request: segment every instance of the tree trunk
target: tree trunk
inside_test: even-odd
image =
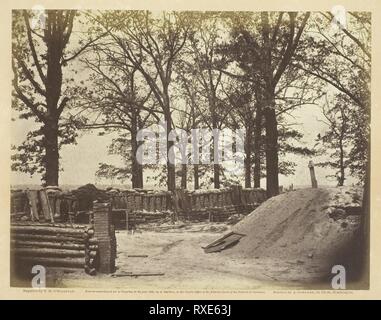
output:
[[[249,123],[246,126],[245,145],[245,188],[251,188],[251,147],[252,129]]]
[[[212,115],[213,121],[213,161],[214,163],[213,168],[214,176],[213,180],[215,189],[219,189],[220,187],[220,169],[219,148],[219,138],[218,127],[216,119],[216,116],[213,111]]]
[[[200,188],[199,183],[199,166],[198,164],[194,164],[193,166],[194,184],[194,189],[196,190]]]
[[[258,103],[255,119],[254,134],[254,188],[260,188],[261,168],[261,156],[262,134],[262,112],[261,108]]]
[[[363,194],[362,207],[363,211],[361,216],[361,220],[359,254],[359,264],[358,276],[362,278],[363,283],[366,288],[369,288],[370,251],[370,195],[371,191],[370,184],[370,175],[371,171],[370,158],[370,142],[369,140],[368,149],[368,155],[366,164],[366,168],[364,190]]]
[[[43,131],[44,131],[45,145],[45,157],[44,161],[46,170],[44,179],[47,186],[58,186],[59,180],[59,168],[58,133],[58,123],[54,123],[45,125]]]
[[[214,164],[213,166],[214,176],[214,180],[213,178],[214,183],[214,187],[215,189],[219,189],[220,187],[220,169],[219,164]]]
[[[138,128],[137,123],[138,117],[135,113],[132,118],[131,125],[131,151],[132,155],[131,159],[132,163],[132,171],[131,176],[132,188],[143,188],[143,166],[137,161],[137,157],[136,157],[139,146],[144,142],[140,141],[136,141]]]
[[[166,119],[167,133],[167,185],[167,189],[170,191],[174,191],[176,188],[176,182],[175,161],[175,156],[173,148],[174,145],[174,141],[170,141],[168,138],[169,138],[169,134],[172,130],[171,117],[170,113],[167,113],[165,119]]]
[[[46,155],[45,163],[46,165],[45,180],[46,185],[51,186],[58,186],[59,172],[58,128],[58,121],[61,111],[58,111],[58,103],[61,95],[62,77],[62,71],[61,60],[63,47],[61,41],[61,33],[56,36],[52,36],[47,44],[47,72],[45,88],[46,88],[46,100],[47,110],[46,117],[47,121],[44,126],[45,144]]]
[[[340,146],[339,145],[340,151],[340,158],[339,162],[340,168],[340,175],[338,181],[338,186],[342,186],[344,185],[345,177],[344,157],[344,151],[342,137],[339,142]]]
[[[132,184],[132,188],[143,188],[143,166],[137,161],[136,156],[137,149],[138,149],[141,143],[142,142],[136,143],[136,139],[134,144],[133,142],[132,145],[132,149],[131,147],[132,157],[132,169],[131,176],[132,174],[131,180]]]
[[[183,189],[187,189],[187,164],[182,164],[181,179],[181,188]]]
[[[277,123],[275,109],[270,105],[265,108],[264,112],[266,133],[266,174],[267,196],[269,198],[279,194],[279,180],[278,175],[279,171],[278,164],[278,138]]]

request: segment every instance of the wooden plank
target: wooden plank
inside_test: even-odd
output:
[[[157,273],[143,272],[139,273],[127,272],[123,272],[125,273],[113,274],[112,273],[111,277],[130,277],[147,276],[163,276],[166,274],[162,273]]]
[[[207,249],[212,247],[220,243],[227,238],[232,236],[235,235],[240,236],[242,237],[247,235],[243,234],[242,234],[234,232],[229,232],[220,238],[216,240],[208,245],[204,247],[201,248],[206,249]]]
[[[138,257],[145,258],[149,256],[147,255],[128,255],[128,257]]]

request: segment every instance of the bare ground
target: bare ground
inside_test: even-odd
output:
[[[286,261],[266,258],[257,259],[229,258],[219,253],[205,254],[202,248],[226,232],[229,227],[223,223],[198,223],[194,224],[168,226],[159,232],[148,230],[138,230],[134,233],[123,231],[117,231],[118,255],[116,263],[117,271],[112,275],[103,275],[89,276],[80,270],[62,269],[51,269],[48,275],[48,282],[57,287],[106,288],[136,290],[250,290],[283,289],[304,289],[310,287],[321,287],[321,285],[310,283],[312,277],[318,273],[318,266],[305,266],[303,261],[297,260]],[[147,275],[131,276],[131,274],[143,274]],[[148,257],[135,257],[144,255]]]

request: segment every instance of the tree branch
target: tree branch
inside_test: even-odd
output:
[[[46,78],[42,70],[42,68],[39,62],[35,48],[33,41],[33,38],[31,32],[32,32],[31,29],[29,22],[29,18],[26,10],[23,10],[23,14],[25,23],[27,29],[27,33],[28,41],[31,51],[34,63],[35,63],[40,78],[45,85],[46,83]],[[42,37],[43,39],[45,38],[43,37]]]

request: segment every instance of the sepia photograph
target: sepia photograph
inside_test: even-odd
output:
[[[14,288],[67,288],[188,291],[347,290],[370,290],[370,147],[372,40],[372,12],[353,10],[337,4],[324,11],[305,11],[294,9],[265,11],[88,9],[84,8],[57,9],[37,5],[11,10],[11,41],[10,182],[10,210],[9,214],[10,286]]]

